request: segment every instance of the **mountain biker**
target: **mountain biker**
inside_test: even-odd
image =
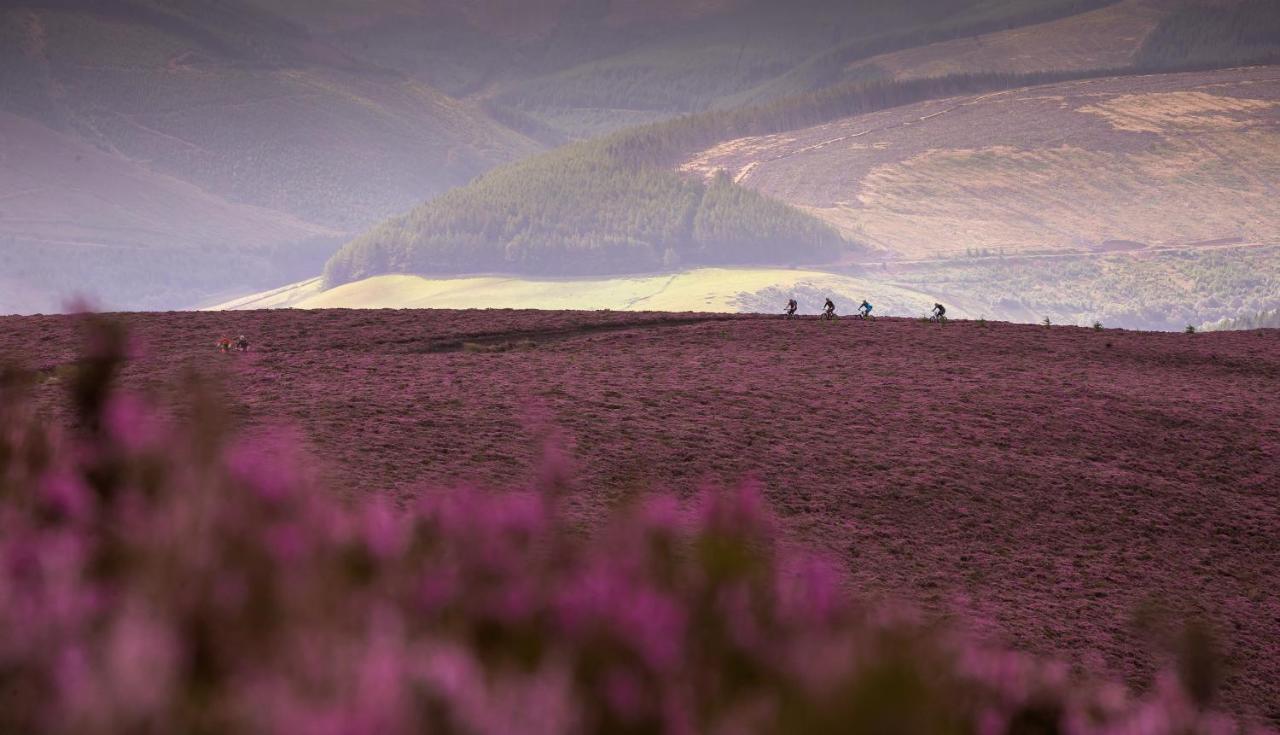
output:
[[[829,297],[826,298],[823,310],[823,318],[834,318],[836,308],[834,302]]]
[[[243,335],[239,335],[234,342],[234,346],[237,351],[243,352],[247,352],[249,345],[247,338]]]
[[[230,338],[223,336],[216,342],[218,350],[225,353],[230,352],[232,347],[232,341]]]
[[[787,306],[785,310],[785,315],[789,318],[794,316],[798,308],[798,302],[793,298],[788,301]]]
[[[873,307],[869,302],[864,299],[858,309],[860,316],[865,319],[870,317]]]
[[[942,321],[945,319],[946,309],[941,303],[935,303],[932,313],[934,319],[938,321]]]

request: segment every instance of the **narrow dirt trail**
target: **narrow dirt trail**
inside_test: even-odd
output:
[[[423,340],[399,340],[367,342],[359,340],[347,343],[329,343],[318,349],[364,352],[373,347],[391,344],[399,346],[391,351],[412,354],[431,354],[461,352],[473,347],[487,347],[511,345],[539,346],[547,343],[600,334],[638,330],[647,332],[709,323],[769,318],[763,315],[723,313],[683,317],[669,317],[646,318],[616,323],[592,324],[540,329],[517,329],[434,337]]]

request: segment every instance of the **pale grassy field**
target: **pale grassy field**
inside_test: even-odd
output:
[[[862,278],[808,270],[703,268],[672,274],[596,279],[529,279],[494,276],[433,279],[409,275],[385,275],[321,291],[319,278],[218,305],[215,309],[316,308],[517,308],[637,311],[698,311],[713,312],[780,311],[791,294],[801,302],[802,310],[815,311],[823,297],[830,295],[845,313],[852,312],[864,297],[870,299],[879,312],[913,316],[927,311],[933,300],[927,294]]]
[[[1264,243],[1280,240],[1280,67],[1273,67],[1083,81],[922,103],[777,135],[729,141],[695,155],[681,167],[690,174],[708,176],[725,170],[743,185],[809,211],[863,244],[911,258],[963,255],[968,249],[1009,252],[1085,251],[1113,239],[1166,247],[1225,238]]]

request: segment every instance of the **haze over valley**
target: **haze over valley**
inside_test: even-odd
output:
[[[115,309],[164,309],[271,303],[275,305],[489,305],[509,300],[475,284],[527,282],[521,306],[553,306],[537,284],[578,278],[585,302],[622,309],[643,303],[627,284],[640,277],[702,284],[673,306],[771,310],[781,290],[816,292],[836,277],[842,299],[872,298],[904,315],[941,298],[972,317],[1172,329],[1253,318],[1277,307],[1277,177],[1280,23],[1273,3],[1153,0],[976,0],[842,3],[808,0],[800,13],[755,0],[660,4],[622,2],[230,2],[48,0],[6,4],[0,22],[0,311],[57,312],[77,297]],[[383,275],[414,276],[421,288],[376,288],[344,285]],[[467,299],[431,300],[457,278],[468,279]],[[754,268],[751,279],[707,277]]]

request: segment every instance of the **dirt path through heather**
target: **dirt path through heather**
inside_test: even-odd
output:
[[[707,314],[698,316],[645,318],[622,322],[542,329],[523,329],[473,333],[461,336],[434,337],[421,341],[396,340],[390,343],[403,346],[393,351],[413,354],[429,354],[459,352],[473,347],[536,346],[552,342],[605,333],[636,330],[668,329],[708,323],[766,317],[759,315],[721,314]],[[349,343],[324,345],[323,349],[353,350],[364,352],[372,347],[389,344],[385,342],[370,344],[361,340]]]

